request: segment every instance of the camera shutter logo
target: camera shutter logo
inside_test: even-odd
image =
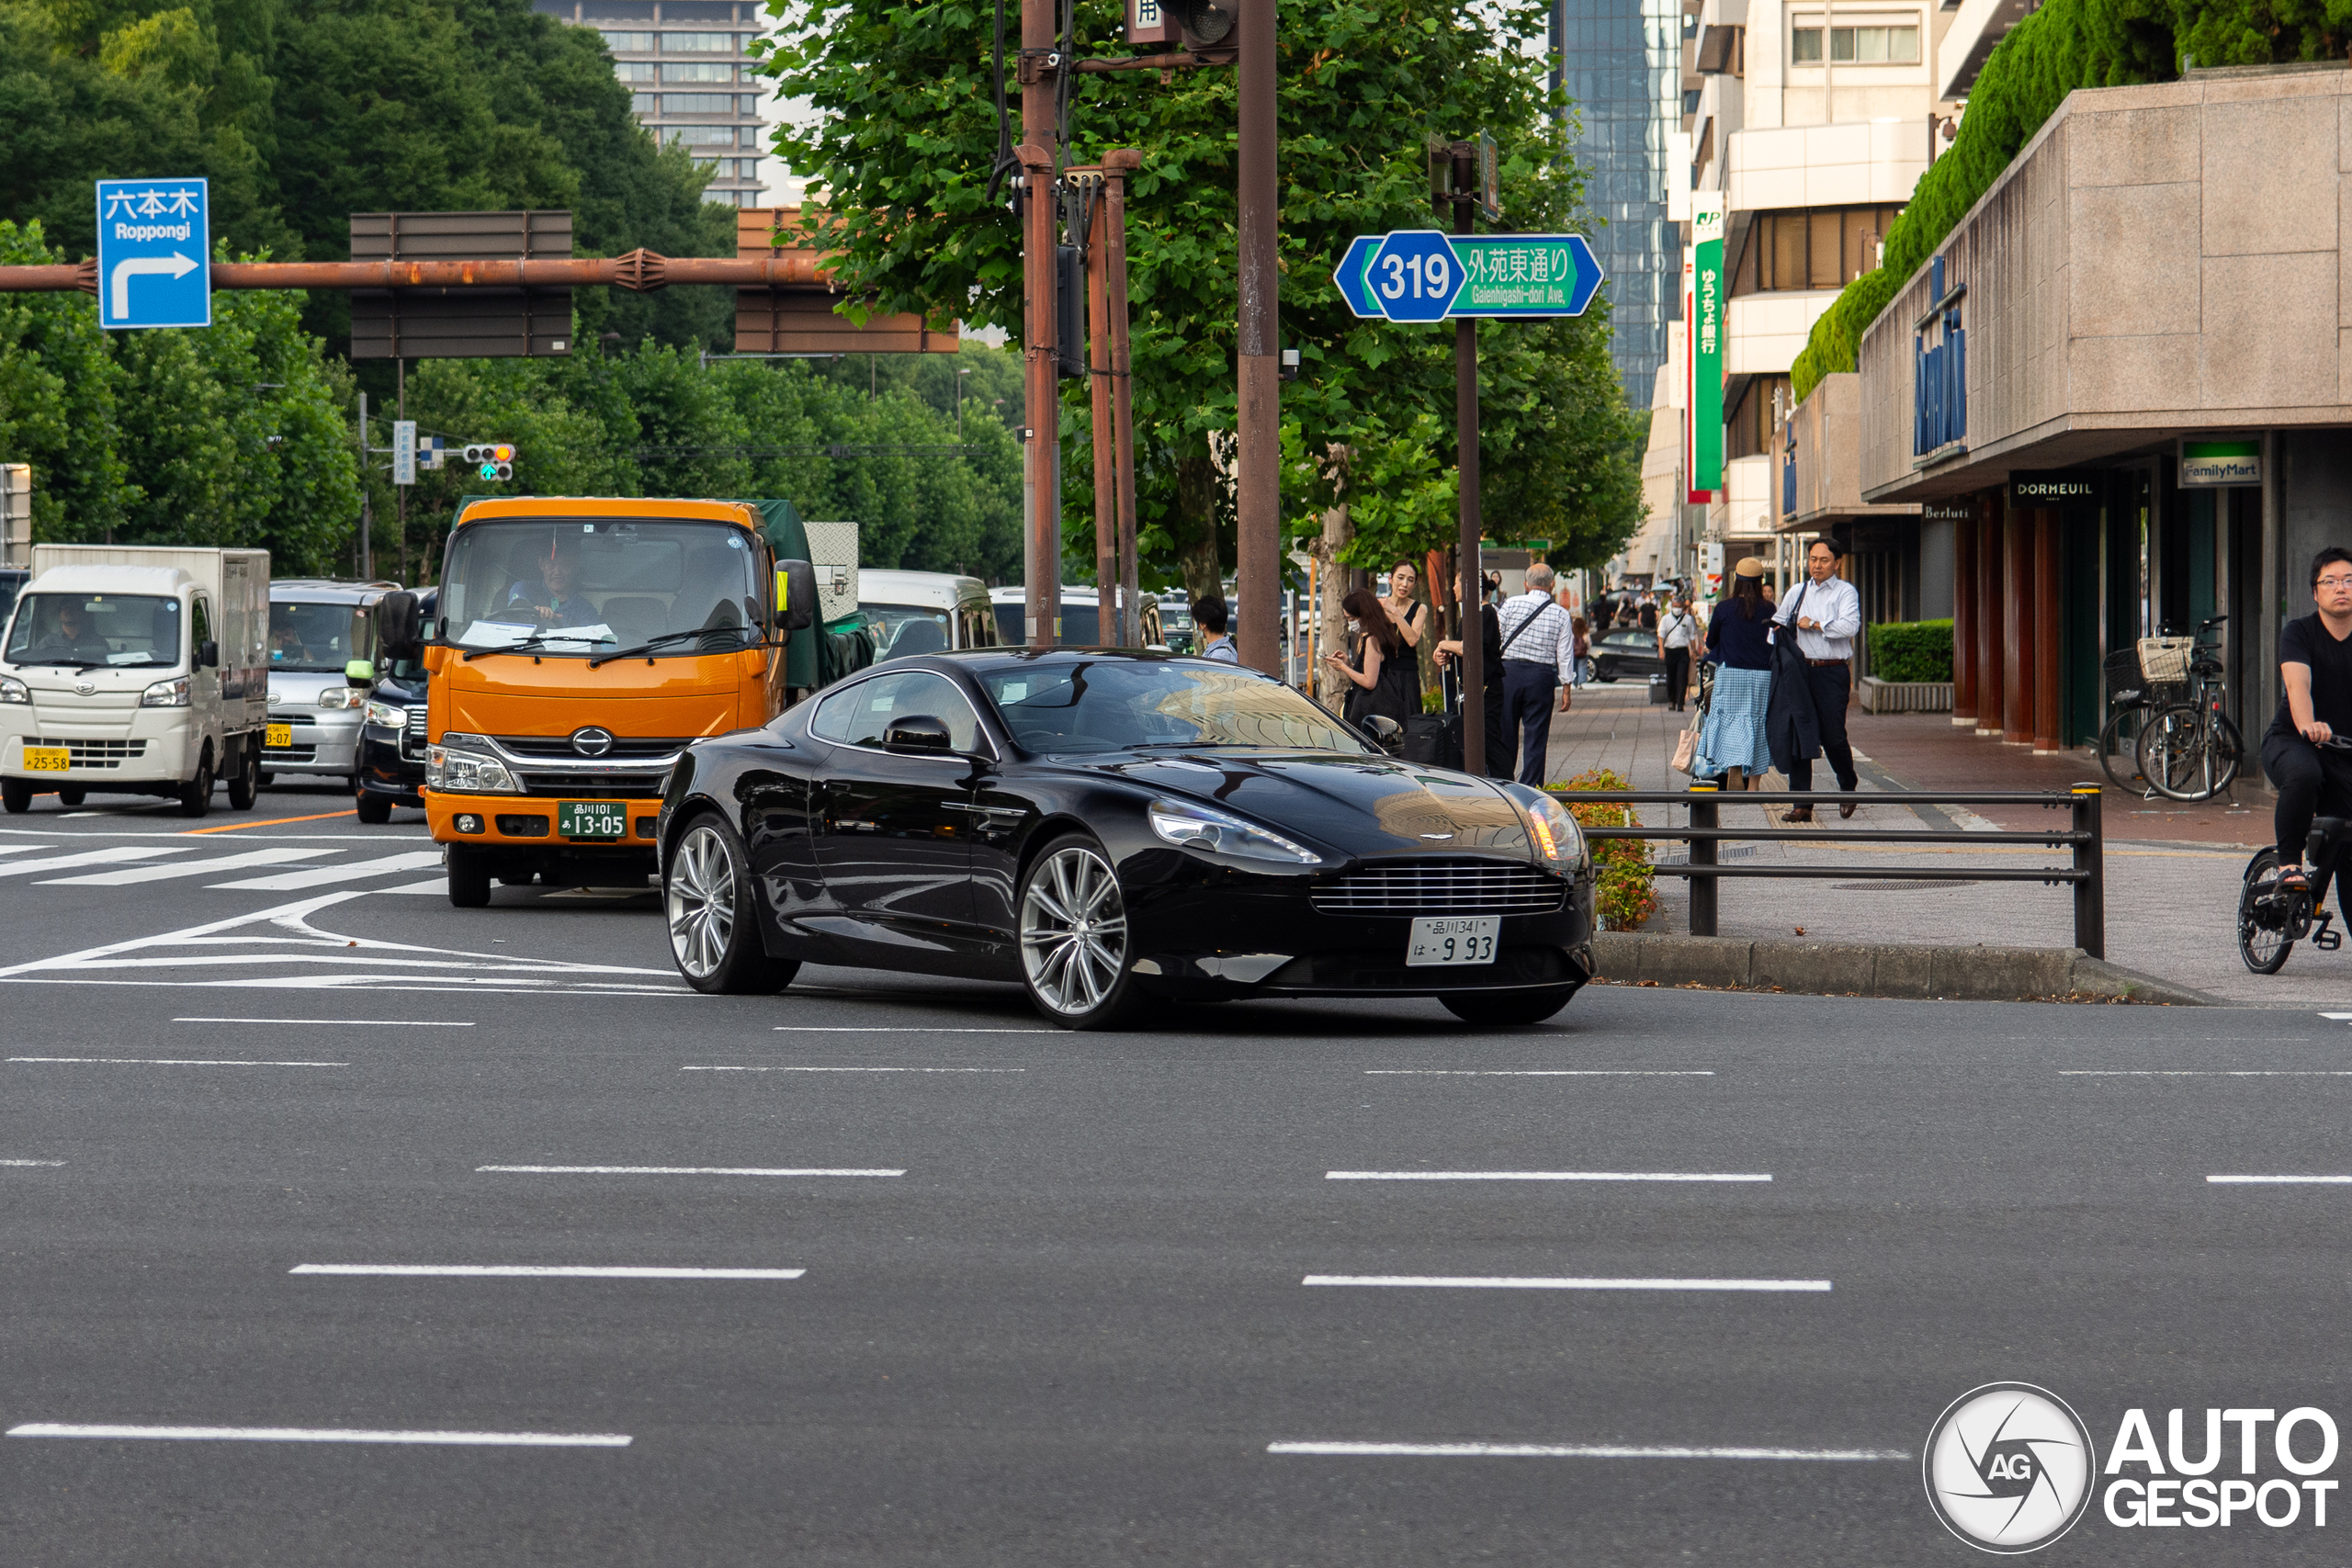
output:
[[[2096,1476],[2096,1453],[2088,1430],[2074,1411],[2053,1393],[2033,1385],[2003,1382],[1973,1389],[1949,1406],[1932,1427],[1922,1460],[1928,1497],[1939,1520],[1963,1541],[1991,1553],[2018,1554],[2037,1551],[2064,1535],[2088,1508]]]

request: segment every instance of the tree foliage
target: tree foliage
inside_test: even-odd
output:
[[[1293,2],[1279,22],[1282,342],[1302,353],[1303,377],[1283,389],[1285,513],[1303,530],[1328,491],[1384,534],[1442,544],[1453,525],[1439,492],[1452,485],[1454,394],[1451,329],[1357,321],[1330,281],[1334,266],[1355,234],[1430,226],[1423,137],[1489,130],[1504,144],[1503,198],[1512,227],[1535,231],[1589,224],[1581,177],[1549,116],[1539,65],[1518,47],[1544,28],[1544,8],[1517,0],[1493,7],[1432,11],[1409,0],[1345,0],[1313,7]],[[989,52],[991,13],[967,0],[844,0],[810,12],[807,30],[769,62],[783,92],[808,96],[820,118],[780,145],[840,218],[843,287],[887,310],[917,310],[1021,330],[1021,240],[1013,217],[986,188],[999,142]],[[1180,71],[1168,85],[1148,71],[1080,77],[1072,106],[1073,158],[1085,161],[1118,145],[1140,148],[1144,164],[1130,184],[1128,243],[1140,544],[1149,575],[1211,589],[1233,552],[1228,449],[1236,394],[1236,103],[1231,71]],[[1495,537],[1553,536],[1604,558],[1639,522],[1638,455],[1628,456],[1626,406],[1609,367],[1606,307],[1577,321],[1480,329],[1486,514]],[[1073,565],[1092,560],[1088,446],[1073,442],[1065,478],[1065,546]],[[1086,0],[1076,10],[1078,38],[1114,40],[1120,6]],[[1077,382],[1064,391],[1065,441],[1085,431],[1088,392]],[[1419,443],[1430,462],[1386,460],[1398,441]]]

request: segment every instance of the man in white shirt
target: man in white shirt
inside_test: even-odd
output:
[[[1841,791],[1852,792],[1859,786],[1847,729],[1854,640],[1861,626],[1859,595],[1854,586],[1836,574],[1841,550],[1826,536],[1812,543],[1807,555],[1808,577],[1775,615],[1779,637],[1793,634],[1804,660],[1822,751],[1830,763]],[[1812,760],[1801,757],[1791,765],[1790,787],[1801,793],[1812,789]],[[1809,806],[1792,809],[1790,819],[1809,822],[1814,817]],[[1856,807],[1850,803],[1839,806],[1840,817],[1851,818]]]
[[[1691,649],[1698,637],[1698,626],[1686,598],[1678,593],[1672,597],[1661,616],[1658,628],[1658,644],[1665,669],[1669,711],[1682,712],[1690,682]]]
[[[1544,782],[1554,687],[1559,688],[1558,712],[1567,712],[1574,665],[1574,638],[1570,616],[1553,599],[1555,574],[1549,566],[1537,562],[1525,573],[1525,592],[1502,604],[1498,613],[1502,649],[1505,713],[1510,734],[1523,739],[1520,782],[1539,789]]]

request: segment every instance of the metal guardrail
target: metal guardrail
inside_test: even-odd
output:
[[[1587,840],[1644,840],[1688,842],[1689,864],[1653,866],[1655,874],[1690,878],[1690,934],[1717,935],[1717,882],[1724,877],[1906,881],[2034,882],[2074,888],[2075,943],[2093,958],[2105,958],[2103,835],[2100,784],[2083,782],[2065,791],[1947,793],[1885,791],[1868,793],[1724,793],[1705,785],[1684,791],[1555,791],[1563,804],[1685,806],[1691,818],[1687,827],[1583,828]],[[1829,807],[1849,803],[1874,806],[2029,806],[2068,811],[2068,826],[2036,831],[1961,831],[1762,828],[1724,829],[1719,815],[1725,805]],[[1725,866],[1717,863],[1717,846],[1725,841],[1757,842],[1960,844],[1984,847],[2006,844],[2072,849],[2071,865],[2033,868]]]

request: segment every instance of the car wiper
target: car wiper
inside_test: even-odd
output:
[[[588,668],[594,669],[605,663],[643,655],[669,643],[690,637],[697,637],[715,628],[696,628],[689,630],[675,631],[660,635],[638,646],[588,660]]]
[[[463,656],[464,661],[469,661],[491,653],[517,653],[541,647],[556,636],[554,632],[538,633],[517,643],[471,650]],[[571,641],[582,640],[574,637],[560,639]]]

